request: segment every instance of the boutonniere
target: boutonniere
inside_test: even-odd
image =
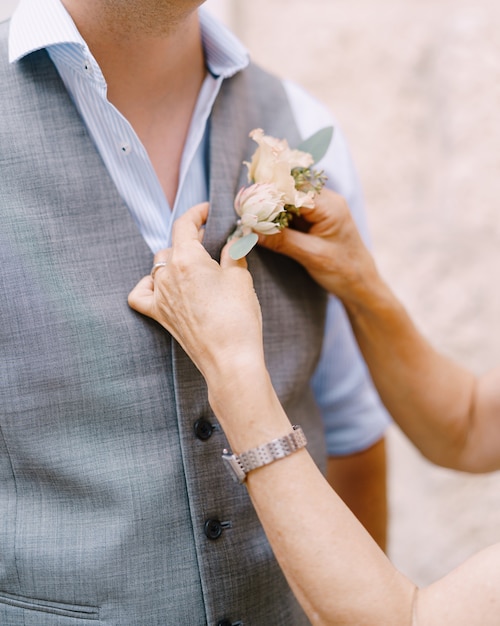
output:
[[[248,179],[250,184],[239,191],[234,202],[235,211],[239,217],[235,230],[229,239],[239,239],[231,246],[230,256],[237,260],[247,255],[257,243],[259,234],[270,235],[278,233],[289,225],[294,216],[300,215],[301,211],[313,207],[316,194],[320,192],[327,180],[323,172],[313,169],[313,165],[321,160],[326,152],[333,135],[333,127],[325,127],[303,142],[295,149],[290,148],[287,141],[264,135],[263,129],[255,129],[248,134],[258,145],[250,162],[244,162],[248,169]]]

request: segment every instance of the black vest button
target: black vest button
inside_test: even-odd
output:
[[[199,418],[194,424],[194,430],[195,436],[199,439],[203,441],[207,441],[213,434],[214,428],[210,422],[203,418]]]
[[[220,521],[215,519],[207,519],[204,525],[204,532],[207,538],[211,540],[217,540],[221,536],[223,531],[223,527]]]
[[[227,619],[223,619],[218,622],[217,626],[232,626],[232,622],[231,621]]]

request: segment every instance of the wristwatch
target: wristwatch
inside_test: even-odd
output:
[[[222,459],[234,481],[241,484],[246,480],[247,474],[251,471],[286,457],[299,450],[307,445],[307,440],[301,427],[295,424],[291,433],[282,437],[275,439],[268,443],[249,450],[236,456],[226,449],[223,450]]]

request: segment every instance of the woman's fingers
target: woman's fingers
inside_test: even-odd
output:
[[[302,264],[312,277],[325,289],[346,301],[355,298],[357,292],[361,289],[366,276],[372,274],[374,266],[373,261],[362,240],[357,229],[348,206],[344,198],[330,190],[323,190],[317,198],[315,208],[302,210],[301,216],[310,228],[301,231],[294,228],[288,228],[275,235],[260,237],[259,242],[262,246],[290,257]]]
[[[280,233],[267,236],[259,236],[259,245],[276,252],[290,257],[307,267],[310,262],[318,252],[318,248],[321,246],[321,242],[318,238],[290,228],[286,228]]]
[[[154,285],[153,280],[150,275],[148,275],[141,279],[128,295],[128,303],[131,308],[142,314],[150,317],[153,310],[154,298]]]
[[[177,243],[184,243],[195,238],[198,242],[202,240],[204,229],[204,225],[208,219],[209,203],[205,202],[192,207],[184,214],[175,221],[173,228],[172,240],[174,245]]]
[[[234,239],[228,243],[224,246],[221,252],[220,263],[221,268],[225,269],[232,268],[238,268],[247,269],[248,265],[245,257],[237,260],[234,259],[229,255],[230,247],[238,240]]]
[[[325,224],[329,226],[333,225],[346,211],[350,213],[349,208],[344,198],[339,194],[329,189],[324,189],[315,196],[315,207],[303,209],[300,216],[300,222],[309,227],[308,229],[318,225],[324,226]],[[298,229],[301,230],[300,225]]]

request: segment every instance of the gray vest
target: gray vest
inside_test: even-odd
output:
[[[276,563],[244,487],[234,484],[221,465],[220,455],[227,442],[209,407],[204,381],[179,346],[158,324],[132,311],[126,303],[130,288],[151,269],[152,255],[120,197],[45,51],[37,52],[12,67],[7,64],[7,24],[0,26],[0,414],[0,626],[82,626],[94,623],[109,626],[200,626],[205,625],[286,626],[308,624]],[[319,416],[308,385],[318,360],[324,325],[325,295],[295,262],[261,249],[250,254],[250,267],[262,306],[267,360],[273,381],[291,421],[302,425],[310,440],[309,448],[318,460],[325,457]],[[253,66],[225,83],[210,121],[210,214],[204,243],[215,259],[235,223],[232,201],[244,175],[243,160],[250,157],[255,145],[247,136],[254,127],[296,143],[297,131],[280,82]]]

